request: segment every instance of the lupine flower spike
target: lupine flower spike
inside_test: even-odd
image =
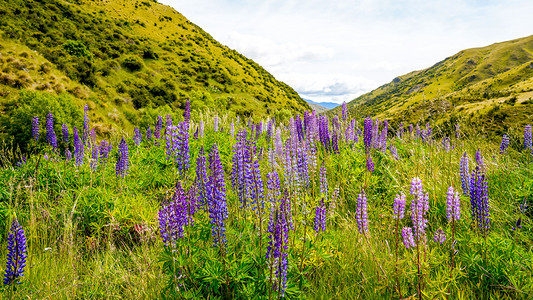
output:
[[[11,230],[8,236],[7,245],[8,251],[4,282],[5,285],[9,285],[16,282],[24,273],[24,269],[26,265],[27,251],[26,238],[23,229],[16,218],[12,221]]]

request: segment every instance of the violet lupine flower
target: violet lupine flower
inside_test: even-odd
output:
[[[170,114],[167,114],[166,117],[166,122],[165,135],[170,135],[171,128],[173,124],[172,122],[172,118]]]
[[[442,244],[443,244],[446,239],[446,238],[445,234],[443,230],[439,228],[435,233],[434,237],[434,241],[439,243]]]
[[[100,164],[104,165],[105,166],[107,164],[109,152],[110,152],[109,145],[109,144],[106,140],[102,140],[101,143],[99,151],[100,157]]]
[[[374,164],[373,162],[371,153],[368,153],[366,156],[366,165],[367,169],[369,172],[373,172],[375,170],[374,168]]]
[[[336,154],[340,153],[338,145],[338,135],[337,131],[335,131],[333,132],[332,141],[332,149],[333,153],[337,153]]]
[[[532,127],[531,125],[527,125],[525,126],[524,137],[524,145],[525,149],[533,148],[532,147]]]
[[[47,140],[50,146],[51,145],[53,148],[54,153],[57,147],[57,139],[54,131],[53,116],[51,112],[52,111],[49,111],[46,122],[47,136]]]
[[[189,225],[193,226],[192,217],[195,211],[194,205],[195,195],[187,195],[183,189],[180,181],[178,181],[176,185],[174,194],[171,202],[166,205],[162,205],[158,213],[159,217],[159,226],[162,239],[166,246],[175,246],[179,238],[184,238],[184,226]]]
[[[364,122],[364,140],[363,138],[365,148],[365,152],[369,153],[371,147],[372,137],[372,131],[373,123],[371,118],[366,118]]]
[[[162,118],[159,114],[158,117],[158,119],[156,125],[155,124],[154,136],[155,134],[155,139],[160,139],[161,137],[162,124],[163,124]]]
[[[505,133],[502,138],[502,141],[500,147],[500,152],[498,153],[502,154],[507,152],[507,150],[509,143],[509,138]]]
[[[197,158],[196,179],[196,183],[198,187],[199,197],[199,205],[203,207],[207,202],[206,186],[208,179],[206,167],[206,160],[205,153],[203,145],[200,150]]]
[[[357,225],[360,233],[364,234],[364,233],[368,232],[368,226],[367,205],[367,198],[366,194],[364,190],[362,190],[362,191],[358,196],[357,200],[356,217]]]
[[[272,213],[275,208],[279,198],[281,194],[281,185],[279,177],[277,172],[274,171],[272,172],[267,173],[267,195],[268,201],[270,205],[270,210]]]
[[[414,197],[411,203],[411,216],[415,237],[417,242],[421,240],[426,241],[426,234],[425,230],[427,226],[428,221],[425,216],[429,209],[429,193],[424,193],[423,186],[421,180],[416,176],[411,182],[410,192]]]
[[[480,149],[478,149],[475,154],[475,156],[476,164],[482,168],[483,168],[483,158],[481,154]]]
[[[461,125],[457,124],[455,126],[455,138],[458,139],[459,139],[460,135],[460,126]]]
[[[414,127],[413,129],[413,125],[412,123],[408,125],[410,126],[408,127],[410,136],[412,137],[413,135]]]
[[[98,160],[98,148],[96,144],[92,146],[92,151],[91,164],[90,162],[91,168],[94,172],[95,171],[97,170]]]
[[[247,131],[244,129],[238,132],[236,137],[237,141],[233,148],[234,155],[233,156],[233,161],[232,184],[233,188],[237,191],[242,208],[247,206],[247,198],[248,196],[246,186],[246,174],[250,172],[246,170],[251,166],[247,162],[247,157],[248,153],[247,148]]]
[[[83,135],[83,141],[84,145],[86,143],[88,139],[89,129],[89,124],[88,111],[89,109],[87,104],[85,104],[84,109],[84,116]]]
[[[327,201],[328,197],[328,188],[327,171],[323,163],[321,168],[320,169],[320,189],[322,197]]]
[[[147,128],[146,137],[148,142],[149,140],[150,142],[152,135],[151,130],[149,125]]]
[[[77,127],[74,127],[73,132],[73,143],[74,149],[75,165],[78,166],[84,165],[83,164],[84,150],[84,146],[82,141],[80,141],[78,133]]]
[[[65,159],[66,161],[70,161],[72,159],[72,155],[71,151],[67,148],[66,150],[65,148]]]
[[[123,136],[119,145],[118,157],[116,165],[116,177],[120,176],[123,178],[127,175],[129,168],[129,155],[128,146]]]
[[[389,145],[389,150],[393,157],[397,160],[399,160],[399,157],[397,152],[397,148],[392,144]]]
[[[181,174],[189,168],[189,162],[190,158],[189,149],[189,137],[187,128],[187,124],[185,122],[181,122],[176,126],[170,126],[168,130],[168,134],[166,135],[167,155],[167,159],[170,159],[171,156],[175,158],[175,162],[178,164],[178,169]]]
[[[230,125],[230,134],[232,137],[232,139],[235,135],[235,126],[233,121]],[[198,134],[198,130],[197,130],[195,135],[197,136]],[[197,139],[197,138],[198,137],[194,138]]]
[[[255,140],[256,139],[257,141],[260,137],[262,133],[262,122],[260,122],[256,124],[256,130],[255,128],[256,134]]]
[[[416,125],[415,131],[416,129],[416,139],[420,138],[422,137],[422,133],[418,123]]]
[[[346,102],[344,101],[342,104],[342,116],[344,121],[346,121],[348,117],[348,111]]]
[[[206,187],[207,203],[209,208],[210,222],[212,226],[212,234],[214,238],[214,248],[218,245],[225,246],[226,242],[224,221],[228,216],[225,191],[226,191],[225,187],[223,167],[220,161],[219,152],[216,143],[214,143],[209,156],[209,163],[210,175],[207,182]]]
[[[379,138],[379,127],[381,123],[381,121],[377,118],[375,118],[373,126],[371,132],[371,147],[374,148],[379,148],[380,139]]]
[[[249,141],[249,145],[247,145],[247,157],[245,161],[250,167],[245,167],[246,186],[252,207],[253,210],[259,206],[263,207],[264,205],[263,201],[264,197],[263,183],[262,181],[256,147],[255,142]]]
[[[404,133],[404,125],[402,121],[399,125],[399,127],[397,131],[397,136],[398,138],[402,138],[402,137]]]
[[[142,137],[140,131],[138,127],[137,126],[134,130],[134,141],[137,147],[138,145],[139,147]]]
[[[326,227],[326,207],[324,201],[324,199],[322,199],[315,209],[314,229],[317,235],[320,231],[325,231]]]
[[[329,124],[328,120],[326,116],[321,116],[318,123],[319,127],[319,137],[321,142],[324,147],[328,152],[331,151],[331,144],[329,132]]]
[[[480,167],[481,166],[476,166],[471,175],[470,180],[470,194],[472,213],[472,220],[475,220],[478,224],[479,230],[483,235],[487,234],[490,227],[489,201],[488,196],[488,187],[487,180],[485,176]]]
[[[217,132],[218,131],[218,127],[219,123],[218,117],[216,114],[214,117],[214,125],[213,123],[214,128],[214,132]],[[250,121],[251,123],[251,119],[250,117]],[[249,126],[251,124],[250,122]]]
[[[404,193],[402,192],[399,194],[397,194],[393,204],[393,214],[394,214],[393,218],[396,219],[403,219],[404,217],[406,201],[406,197]]]
[[[23,229],[16,218],[14,218],[11,227],[11,231],[8,236],[7,247],[8,254],[7,255],[7,261],[4,282],[5,285],[9,285],[16,282],[18,279],[24,275],[24,269],[26,265],[27,251],[27,246],[25,234]]]
[[[63,123],[62,125],[63,141],[66,144],[64,145],[68,145],[69,140],[69,136],[67,124]]]
[[[446,152],[449,152],[450,150],[450,138],[446,137],[445,137],[443,141],[444,143],[444,148]]]
[[[270,120],[267,125],[266,139],[269,144],[271,140],[272,139],[273,129],[273,122],[274,121]],[[233,127],[233,122],[232,125]]]
[[[447,218],[449,221],[456,220],[460,219],[460,197],[458,192],[455,192],[454,187],[450,186],[447,193]]]
[[[407,249],[411,248],[416,247],[416,245],[412,230],[412,228],[410,227],[404,227],[402,230],[402,234],[403,242],[405,246]]]
[[[290,205],[286,191],[285,195],[282,197],[280,205],[276,210],[271,213],[267,231],[269,234],[269,242],[267,248],[266,259],[270,261],[271,268],[276,268],[274,273],[275,277],[273,284],[273,289],[278,291],[278,285],[279,287],[280,296],[283,297],[286,289],[288,261],[289,224],[290,214]]]
[[[310,185],[309,166],[307,149],[300,146],[297,149],[297,167],[299,175],[299,177],[301,180],[302,188],[307,189]]]
[[[39,118],[38,116],[34,116],[32,120],[32,135],[36,142],[37,140],[38,142],[39,134]]]
[[[383,129],[381,133],[380,139],[380,143],[381,151],[384,152],[386,151],[387,147],[386,148],[387,142],[388,126],[388,122],[389,121],[385,120]]]
[[[469,196],[470,192],[470,177],[469,162],[468,157],[466,152],[465,151],[462,157],[461,156],[460,165],[460,173],[463,192],[464,196]]]
[[[96,143],[95,128],[92,128],[90,132],[90,134],[91,140],[93,144],[97,144]]]

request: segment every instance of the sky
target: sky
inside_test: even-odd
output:
[[[533,34],[533,0],[510,0],[506,1],[486,0],[315,0],[211,0],[159,0],[160,3],[170,5],[221,43],[256,61],[275,77],[293,87],[301,97],[318,102],[347,102],[388,82],[398,76],[416,70],[424,69],[464,49],[484,46]]]

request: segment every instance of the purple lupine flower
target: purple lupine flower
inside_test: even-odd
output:
[[[335,131],[333,132],[332,141],[332,149],[333,153],[337,153],[336,154],[340,153],[338,145],[338,136],[337,131]]]
[[[162,124],[163,124],[162,118],[159,114],[158,116],[157,123],[156,122],[154,134],[155,135],[155,139],[160,139],[161,137]]]
[[[89,109],[87,104],[85,104],[84,109],[84,116],[83,135],[83,144],[87,144],[86,143],[88,139],[89,129],[89,122],[88,111]]]
[[[152,136],[151,130],[149,125],[147,128],[146,135],[147,141],[150,141]]]
[[[139,146],[141,142],[142,138],[140,131],[138,127],[134,128],[134,141],[137,147],[138,146]]]
[[[321,116],[318,123],[319,127],[319,134],[320,140],[325,149],[329,152],[331,149],[331,145],[329,131],[329,124],[328,120],[326,116]]]
[[[458,139],[460,138],[460,126],[461,125],[457,124],[455,126],[455,138]]]
[[[162,205],[158,213],[159,217],[159,226],[162,239],[166,246],[175,246],[178,239],[184,237],[184,225],[192,225],[192,215],[195,212],[190,210],[190,208],[195,206],[190,204],[194,201],[194,195],[192,198],[186,194],[182,187],[181,182],[178,181],[175,188],[175,192],[171,202],[166,205]]]
[[[175,158],[175,162],[178,164],[178,169],[181,174],[189,168],[190,153],[189,152],[189,136],[187,128],[187,125],[185,121],[178,123],[178,126],[170,126],[168,130],[168,134],[166,135],[167,155],[167,159],[170,159],[171,156]]]
[[[482,168],[483,168],[483,157],[482,157],[480,149],[478,149],[475,154],[475,158],[476,164]]]
[[[346,102],[344,101],[342,104],[342,116],[344,121],[346,121],[348,117],[348,111]]]
[[[173,124],[172,122],[172,118],[170,114],[167,114],[166,116],[166,120],[165,135],[170,135],[171,128]]]
[[[460,219],[460,197],[458,192],[455,192],[454,187],[450,186],[447,193],[447,218],[449,221],[456,220]]]
[[[310,184],[309,168],[308,153],[307,149],[300,146],[297,149],[297,158],[296,156],[297,164],[297,169],[299,174],[299,178],[301,179],[302,188],[306,189],[309,188]]]
[[[470,192],[470,174],[468,157],[466,152],[465,151],[462,157],[461,156],[460,165],[460,170],[461,182],[464,196],[469,196]]]
[[[402,138],[402,137],[404,133],[404,125],[402,121],[399,125],[399,127],[397,131],[397,136],[398,138]]]
[[[393,204],[393,214],[394,214],[393,218],[396,219],[403,219],[404,217],[405,210],[406,198],[405,194],[402,192],[399,194],[397,194]]]
[[[397,148],[392,144],[389,145],[389,150],[392,156],[397,160],[399,160],[399,155],[398,157]]]
[[[374,148],[379,148],[380,139],[379,138],[379,127],[381,123],[381,121],[377,118],[375,118],[373,126],[371,132],[371,147]]]
[[[253,209],[260,206],[263,207],[264,205],[263,201],[264,195],[263,184],[260,171],[259,162],[257,156],[257,150],[254,142],[249,140],[247,144],[247,150],[245,162],[249,167],[245,167],[245,173],[247,193],[249,195],[250,203]]]
[[[63,141],[66,144],[64,145],[68,145],[69,139],[69,135],[68,128],[67,124],[63,123],[62,125]]]
[[[502,154],[507,152],[507,150],[509,143],[509,138],[505,133],[502,138],[502,141],[500,147],[500,152],[498,153]]]
[[[241,203],[241,208],[247,206],[247,200],[248,196],[246,186],[246,176],[249,172],[246,168],[250,168],[250,164],[246,162],[248,154],[246,143],[247,145],[247,131],[244,129],[237,133],[237,141],[233,148],[234,155],[233,156],[233,161],[232,184],[233,188],[237,191],[238,196]]]
[[[525,126],[524,137],[524,145],[525,149],[533,148],[532,147],[532,127],[531,125],[527,125]]]
[[[422,133],[418,123],[417,123],[415,128],[416,132],[416,134],[415,138],[418,139],[422,137]]]
[[[98,148],[96,144],[94,144],[92,148],[92,154],[91,161],[90,166],[91,164],[91,169],[94,171],[96,171],[98,163]]]
[[[410,137],[414,136],[413,135],[413,132],[414,130],[412,122],[410,125],[409,123],[409,128],[408,126]]]
[[[368,226],[367,205],[367,197],[364,188],[360,194],[359,194],[357,199],[356,218],[358,228],[360,233],[364,234],[364,233],[368,232]]]
[[[34,116],[32,120],[32,130],[33,138],[36,140],[34,141],[38,141],[39,135],[39,118],[38,116]]]
[[[53,148],[54,153],[57,148],[57,139],[54,131],[53,116],[51,111],[50,110],[47,116],[46,126],[47,132],[47,140],[50,146],[51,145]]]
[[[416,245],[412,230],[412,228],[410,227],[404,227],[402,230],[403,243],[407,249],[414,247],[416,247]]]
[[[23,155],[21,159],[21,161],[17,162],[16,167],[19,168],[26,164],[27,162],[26,157]]]
[[[421,180],[416,176],[411,182],[410,192],[414,197],[411,203],[411,216],[415,237],[417,242],[421,240],[426,241],[426,234],[425,230],[427,226],[428,221],[425,216],[429,209],[429,194],[424,192],[423,186]]]
[[[82,141],[80,141],[78,133],[77,127],[74,127],[73,132],[73,144],[74,148],[75,166],[79,166],[83,165],[84,151],[84,145]]]
[[[127,175],[129,168],[129,155],[128,146],[123,136],[119,145],[118,157],[116,165],[116,177],[120,176],[123,178]]]
[[[71,151],[67,148],[66,150],[65,148],[65,159],[66,161],[70,161],[72,159],[72,155]]]
[[[472,214],[472,220],[474,220],[478,223],[478,227],[480,231],[483,235],[487,234],[490,227],[489,201],[488,196],[488,187],[487,180],[485,176],[480,167],[481,166],[476,166],[471,175],[470,180],[470,194]]]
[[[442,244],[443,244],[446,239],[446,238],[445,234],[443,230],[439,228],[435,233],[434,237],[434,241],[439,243]]]
[[[218,115],[215,115],[214,118],[213,129],[214,127],[214,132],[217,132],[218,130],[219,122]],[[251,123],[251,119],[250,117],[250,121]]]
[[[279,287],[280,296],[283,297],[286,289],[288,261],[289,229],[290,216],[291,216],[289,199],[286,192],[281,199],[280,207],[271,213],[267,231],[269,234],[269,242],[267,248],[266,259],[270,261],[271,268],[275,268],[273,287],[274,290],[278,290],[278,285]]]
[[[369,172],[373,172],[375,170],[374,168],[374,164],[373,162],[371,153],[368,153],[366,156],[366,165],[367,169]]]
[[[235,126],[233,121],[230,125],[230,134],[232,137],[232,139],[235,135]],[[197,129],[196,134],[197,136],[198,131]]]
[[[27,246],[26,239],[23,228],[20,225],[16,217],[12,220],[11,231],[8,236],[7,245],[8,243],[7,250],[8,252],[7,257],[6,272],[4,280],[4,285],[9,285],[16,282],[18,279],[24,275],[24,269],[26,265],[27,253]]]
[[[371,147],[372,137],[372,131],[373,123],[371,118],[366,118],[364,122],[364,140],[363,138],[365,148],[365,152],[369,153]]]
[[[96,144],[95,128],[93,127],[90,132],[90,136],[91,138],[92,144]]]
[[[322,197],[327,201],[328,197],[328,188],[327,171],[323,163],[321,168],[320,169],[320,189]]]
[[[380,139],[380,143],[381,151],[384,152],[386,151],[387,147],[386,148],[387,142],[388,126],[388,122],[389,121],[385,120],[383,129],[381,133]]]
[[[317,206],[315,210],[314,231],[315,229],[316,234],[318,234],[320,230],[321,231],[325,231],[326,227],[326,207],[323,199],[322,198],[320,202]]]
[[[198,201],[200,206],[204,206],[207,202],[206,186],[208,179],[206,167],[206,160],[204,148],[202,145],[197,158],[196,179],[196,183],[198,186],[199,197],[199,201]]]
[[[109,144],[106,140],[102,140],[101,143],[99,151],[100,157],[100,164],[104,165],[105,166],[107,164],[109,152],[110,152],[109,145]]]
[[[445,151],[448,152],[450,151],[450,138],[446,137],[443,139],[444,147]]]
[[[270,205],[270,210],[272,213],[275,208],[280,195],[281,195],[281,186],[279,177],[277,172],[273,171],[275,172],[269,172],[267,175],[267,195],[268,201]]]
[[[212,226],[212,234],[214,238],[214,248],[218,245],[225,246],[226,242],[224,221],[228,216],[225,191],[224,173],[216,143],[214,143],[209,156],[209,164],[210,174],[206,185],[207,203],[209,208],[210,222]]]
[[[267,128],[266,139],[269,144],[272,138],[273,130],[274,125],[272,120],[271,119],[268,123]],[[232,125],[233,127],[233,123],[232,121]]]

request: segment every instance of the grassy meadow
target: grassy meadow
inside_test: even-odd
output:
[[[56,128],[61,140],[56,151],[46,141],[45,118],[40,119],[40,137],[29,142],[29,152],[23,154],[4,144],[0,153],[0,260],[6,262],[8,232],[15,215],[24,230],[27,241],[27,265],[17,284],[1,285],[2,298],[23,299],[151,299],[159,298],[210,299],[266,299],[281,298],[326,299],[530,299],[533,295],[533,237],[531,229],[531,208],[533,197],[533,156],[530,149],[524,149],[524,128],[514,128],[507,151],[500,154],[500,145],[462,124],[456,138],[453,131],[447,135],[409,132],[406,125],[402,136],[397,123],[388,128],[383,143],[383,123],[374,120],[374,134],[367,132],[362,120],[326,120],[312,114],[296,117],[283,124],[267,118],[258,123],[208,112],[193,111],[190,121],[180,115],[172,119],[173,125],[187,124],[185,131],[167,130],[165,115],[159,140],[155,138],[156,117],[151,125],[151,140],[143,127],[140,141],[132,132],[110,136],[108,141],[113,146],[105,161],[100,154],[96,163],[91,149],[102,150],[101,141],[87,137],[81,165],[65,158],[65,148],[74,153],[72,129],[68,124],[70,140],[66,143]],[[482,232],[473,216],[470,194],[464,195],[459,171],[461,158],[465,152],[470,160],[469,175],[477,164],[474,156],[478,149],[482,158],[480,169],[487,183],[490,229]],[[411,183],[416,176],[420,179],[428,201],[424,237],[415,235],[416,247],[406,248],[401,232],[403,227],[413,227]],[[165,243],[161,236],[163,208],[174,209],[179,201],[187,204],[187,221],[166,224],[165,230],[183,231]],[[460,194],[460,219],[447,220],[447,192],[450,185]],[[188,164],[182,170],[183,156],[166,153],[176,140],[183,141],[187,135]],[[404,219],[394,219],[393,200],[402,192],[406,195]],[[127,144],[129,161],[123,176],[119,174],[117,162],[124,158],[120,142],[123,136]],[[236,173],[240,150],[245,156],[242,173]],[[212,221],[214,213],[223,204],[228,214],[221,213],[217,222]],[[436,242],[433,236],[440,229],[446,234],[445,242]],[[219,153],[221,170],[215,167],[215,152]],[[373,146],[365,148],[364,137],[367,133]],[[369,155],[373,160],[374,171],[366,167]],[[365,210],[360,195],[364,192],[367,198]],[[216,181],[217,193],[207,187]],[[224,235],[227,242],[213,243]],[[225,232],[219,229],[220,221],[224,222]],[[211,191],[219,200],[211,200]],[[202,165],[208,176],[202,175]],[[239,176],[246,176],[240,184]]]

